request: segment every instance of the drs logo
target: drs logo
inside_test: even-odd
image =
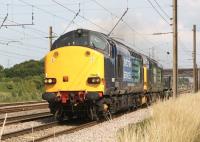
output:
[[[132,66],[131,59],[128,57],[124,57],[123,60],[123,81],[132,82]]]

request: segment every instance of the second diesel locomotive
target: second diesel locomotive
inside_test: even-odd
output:
[[[164,88],[163,87],[163,69],[157,62],[143,55],[138,53],[131,48],[122,43],[115,40],[102,33],[84,29],[77,29],[60,36],[53,44],[50,52],[45,56],[45,86],[46,92],[42,95],[43,99],[48,101],[50,110],[59,121],[66,117],[71,118],[75,116],[80,117],[88,117],[92,120],[98,119],[100,116],[104,116],[110,113],[115,113],[119,111],[137,107],[144,104],[150,104],[158,95],[162,96]]]

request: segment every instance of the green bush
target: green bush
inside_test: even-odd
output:
[[[44,76],[43,73],[43,68],[44,64],[43,61],[37,61],[31,60],[20,64],[18,64],[10,68],[8,68],[4,69],[0,64],[0,102],[10,102],[23,101],[42,100],[41,97],[42,92],[44,91],[43,86],[44,86],[43,81]]]
[[[4,72],[5,76],[10,78],[17,77],[24,78],[30,76],[34,76],[41,75],[43,74],[44,66],[43,68],[44,64],[43,61],[39,61],[32,60],[19,64],[18,64],[8,69],[4,69]]]
[[[7,85],[7,89],[12,90],[13,88],[13,84],[12,83],[8,83]]]

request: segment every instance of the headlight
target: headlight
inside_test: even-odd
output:
[[[51,84],[53,82],[52,79],[48,79],[48,83]]]
[[[101,80],[100,77],[89,77],[87,80],[88,83],[91,84],[100,84]]]
[[[44,81],[45,84],[55,84],[56,83],[56,79],[54,78],[46,78]]]
[[[47,84],[48,82],[47,78],[46,80],[45,78],[44,83]]]

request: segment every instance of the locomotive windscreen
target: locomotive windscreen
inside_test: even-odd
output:
[[[69,46],[89,46],[89,32],[85,30],[77,29],[79,30],[72,31],[67,33],[63,35],[54,42],[52,46],[51,50],[53,50],[60,47]]]
[[[109,48],[108,47],[109,45],[106,39],[102,34],[92,31],[90,31],[82,29],[78,29],[67,33],[63,35],[54,42],[51,49],[52,50],[63,47],[70,46],[81,46],[85,47],[94,48],[95,50],[99,50],[99,51],[104,53],[109,52]]]

